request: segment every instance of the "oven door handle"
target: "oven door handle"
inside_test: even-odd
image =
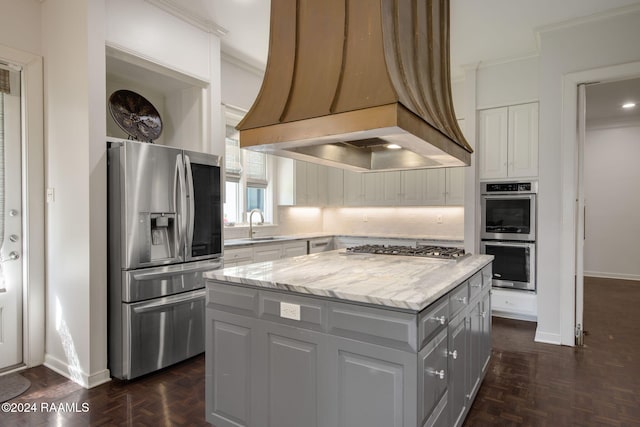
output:
[[[197,291],[162,298],[144,303],[133,307],[133,312],[138,314],[153,311],[160,307],[169,307],[201,299],[206,297],[206,289],[202,289]]]
[[[499,246],[518,247],[532,248],[535,244],[534,242],[521,242],[511,241],[507,242],[493,241],[485,241],[483,242],[485,246]]]

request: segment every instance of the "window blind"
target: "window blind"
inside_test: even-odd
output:
[[[262,185],[266,187],[267,183],[266,166],[266,154],[243,149],[245,157],[245,163],[247,170],[245,171],[247,182],[256,185]]]
[[[10,93],[10,71],[6,69],[2,68],[0,68],[0,94],[5,93]]]
[[[226,157],[225,162],[226,180],[239,180],[242,169],[241,153],[239,141],[239,132],[232,126],[226,126],[226,136],[225,140],[226,148],[225,153]]]

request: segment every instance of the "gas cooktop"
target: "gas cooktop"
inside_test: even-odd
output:
[[[407,256],[426,257],[442,259],[458,260],[466,255],[464,249],[452,247],[434,246],[420,246],[416,247],[393,245],[362,245],[346,248],[346,254],[370,254],[393,255]]]

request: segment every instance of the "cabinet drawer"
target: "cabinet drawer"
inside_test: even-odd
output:
[[[295,241],[291,242],[282,244],[282,258],[286,258],[304,255],[307,255],[308,250],[307,247],[307,241]]]
[[[328,316],[329,333],[375,344],[407,350],[417,350],[417,327],[414,315],[372,308],[330,302]]]
[[[420,313],[418,324],[419,332],[419,339],[420,343],[419,348],[423,348],[428,341],[439,332],[447,327],[447,325],[449,318],[449,302],[447,297],[445,296]]]
[[[251,262],[253,258],[253,249],[249,247],[249,248],[232,249],[224,251],[224,258],[225,266],[227,266],[231,263],[247,262]]]
[[[450,318],[452,318],[461,311],[468,305],[469,301],[469,290],[468,281],[465,281],[464,283],[458,286],[455,290],[451,292],[449,298]]]
[[[255,316],[257,307],[258,297],[258,291],[256,290],[240,287],[227,285],[210,281],[208,281],[207,306],[214,306],[218,309],[239,313],[246,315]]]
[[[290,324],[305,328],[316,330],[322,330],[325,323],[327,307],[325,302],[303,297],[300,297],[292,295],[261,291],[259,298],[259,317],[263,319],[280,323]]]
[[[472,300],[478,296],[479,296],[482,290],[483,286],[483,280],[482,273],[478,272],[472,276],[469,280],[469,284],[470,300]]]
[[[309,254],[332,250],[332,242],[333,238],[329,237],[330,238],[313,239],[309,241]]]

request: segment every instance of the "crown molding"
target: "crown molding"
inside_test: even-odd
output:
[[[170,14],[206,32],[217,35],[219,37],[224,37],[228,34],[228,30],[211,20],[202,17],[183,7],[181,3],[175,0],[145,0],[145,1]]]
[[[239,54],[234,50],[228,47],[223,44],[221,48],[221,60],[228,63],[262,78],[264,75],[266,67],[262,64],[257,63],[251,63],[239,57]]]
[[[541,45],[541,34],[561,30],[610,18],[640,11],[640,3],[630,5],[612,9],[577,18],[567,20],[534,28],[533,30],[536,38],[537,49],[539,52]]]

